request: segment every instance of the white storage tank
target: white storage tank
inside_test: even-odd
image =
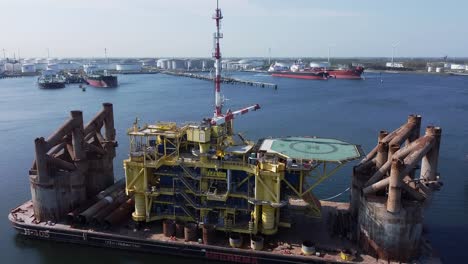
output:
[[[12,63],[6,62],[8,63],[5,63],[4,69],[5,71],[14,72],[20,72],[21,70],[21,64],[17,63]]]
[[[202,69],[202,61],[200,60],[188,60],[187,63],[187,69],[190,70],[198,70]]]
[[[175,59],[171,61],[172,65],[171,69],[174,70],[181,70],[185,69],[185,60]]]
[[[159,68],[163,68],[165,67],[164,63],[166,63],[164,62],[168,60],[165,59],[158,59],[156,63],[156,66]]]
[[[136,72],[141,71],[142,67],[141,64],[137,63],[121,63],[116,65],[116,70],[119,71],[127,71]]]
[[[165,59],[165,61],[164,59],[161,63],[161,68],[164,69],[170,69],[172,66],[172,64],[170,60]]]
[[[433,67],[429,66],[427,69],[428,72],[433,72]]]
[[[444,68],[442,67],[436,67],[435,72],[438,73],[443,73],[444,72]]]
[[[209,70],[213,68],[214,68],[214,61],[212,60],[203,60],[202,63],[202,70]]]
[[[21,72],[24,73],[32,73],[36,72],[36,68],[34,64],[23,64],[21,67]]]

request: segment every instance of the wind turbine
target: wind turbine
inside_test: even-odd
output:
[[[391,64],[393,68],[394,66],[394,59],[396,47],[401,43],[399,42],[398,42],[392,45],[392,55]]]

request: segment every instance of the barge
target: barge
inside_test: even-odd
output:
[[[437,171],[440,142],[442,130],[438,127],[428,126],[424,135],[420,135],[421,115],[411,115],[401,127],[391,132],[381,131],[378,135],[378,145],[365,156],[360,146],[334,139],[309,136],[297,137],[264,138],[254,142],[235,132],[233,122],[243,115],[261,109],[258,104],[224,113],[220,90],[221,82],[220,21],[223,17],[218,6],[214,17],[217,27],[215,37],[215,107],[213,116],[198,123],[177,124],[172,122],[139,125],[138,118],[127,132],[130,139],[129,158],[124,160],[125,180],[114,181],[113,161],[117,145],[112,103],[104,103],[101,111],[85,125],[81,111],[72,111],[69,120],[47,138],[41,137],[35,139],[35,159],[29,173],[32,199],[12,210],[8,217],[19,235],[46,240],[172,255],[235,263],[373,263],[438,261],[423,233],[423,211],[433,192],[441,188],[440,177]],[[360,162],[353,168],[350,203],[319,201],[312,191],[349,162],[361,158]]]

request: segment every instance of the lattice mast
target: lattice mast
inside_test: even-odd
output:
[[[220,31],[220,23],[223,18],[221,10],[217,0],[217,6],[213,18],[216,22],[216,31],[214,34],[214,48],[215,50],[213,56],[215,60],[215,76],[214,80],[215,86],[215,108],[214,117],[218,117],[222,116],[222,106],[223,102],[222,101],[220,92],[221,84],[221,75],[222,67],[221,62],[220,39],[224,37]]]
[[[219,7],[219,0],[217,0],[217,6],[213,18],[216,22],[216,31],[214,34],[214,48],[215,50],[213,56],[215,60],[215,76],[214,80],[215,86],[215,109],[213,118],[211,120],[212,125],[219,125],[228,121],[232,120],[236,116],[244,114],[250,111],[254,111],[261,108],[258,104],[253,105],[233,112],[229,111],[223,116],[222,111],[223,101],[221,97],[221,75],[222,67],[221,62],[220,39],[223,38],[223,34],[220,32],[221,22],[223,18],[221,10]]]

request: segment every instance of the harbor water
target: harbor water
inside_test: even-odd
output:
[[[232,77],[278,84],[278,89],[224,84],[221,89],[226,101],[224,110],[230,109],[235,110],[258,102],[263,109],[235,119],[235,129],[251,139],[272,136],[314,136],[335,138],[361,145],[367,152],[376,144],[378,131],[382,129],[393,130],[405,122],[408,115],[414,113],[421,114],[423,118],[422,128],[428,125],[440,125],[443,130],[439,166],[439,170],[444,186],[433,198],[425,215],[426,231],[436,251],[445,263],[455,263],[468,255],[464,247],[468,242],[468,137],[468,77],[415,74],[389,74],[367,73],[364,80],[342,80],[312,81],[276,78],[260,73],[233,73]],[[116,178],[123,178],[122,160],[128,155],[128,140],[125,133],[137,117],[141,123],[152,123],[158,121],[199,121],[204,117],[211,116],[214,108],[213,83],[206,81],[160,74],[150,75],[119,75],[120,86],[116,88],[89,88],[84,92],[76,85],[70,85],[63,89],[53,90],[43,90],[38,88],[33,77],[0,80],[0,212],[4,215],[0,219],[0,255],[5,263],[136,263],[145,262],[184,263],[187,259],[65,244],[27,240],[17,236],[7,219],[7,215],[10,209],[30,199],[28,172],[34,158],[33,142],[36,137],[47,137],[67,119],[70,110],[83,110],[85,123],[102,107],[102,102],[110,102],[114,104],[115,123],[119,145],[114,165]],[[319,186],[314,192],[319,198],[328,198],[344,191],[350,185],[352,164],[348,164],[336,175]],[[347,201],[350,193],[345,191],[336,201]]]

